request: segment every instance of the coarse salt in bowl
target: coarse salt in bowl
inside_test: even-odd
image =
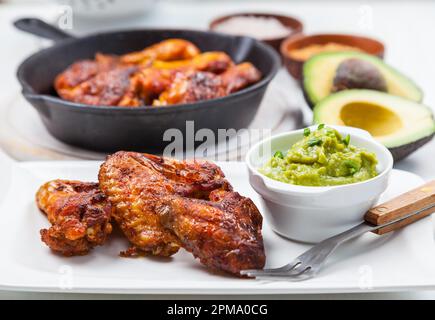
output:
[[[236,35],[248,36],[256,38],[261,40],[288,36],[293,30],[289,27],[285,26],[278,20],[276,18],[270,17],[242,16],[236,16],[224,21],[216,26],[214,30],[220,32]]]
[[[301,33],[303,29],[303,25],[298,19],[288,16],[263,13],[238,13],[217,18],[210,23],[209,29],[213,31],[235,35],[246,36],[252,37],[261,40],[275,48],[278,52],[282,41],[286,38]]]

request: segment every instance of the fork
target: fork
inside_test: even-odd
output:
[[[272,279],[284,278],[290,281],[303,281],[314,277],[320,270],[327,259],[339,245],[351,239],[358,237],[367,232],[374,232],[380,235],[399,229],[433,213],[435,205],[435,180],[434,180],[371,209],[365,215],[364,222],[348,230],[327,239],[319,243],[299,256],[291,262],[281,267],[277,268],[257,270],[242,270],[240,273],[249,277]]]

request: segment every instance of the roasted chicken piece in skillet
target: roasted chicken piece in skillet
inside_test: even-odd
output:
[[[130,78],[137,69],[136,67],[131,67],[119,66],[110,70],[100,72],[95,76],[81,83],[75,87],[68,90],[65,89],[58,91],[60,96],[65,99],[74,102],[92,105],[102,105],[111,106],[118,105],[125,97],[129,91],[131,85]]]
[[[183,60],[169,61],[165,61],[157,60],[153,62],[152,67],[158,69],[172,70],[180,72],[188,72],[189,70],[204,71],[210,72],[218,74],[223,72],[229,68],[234,65],[232,59],[226,53],[222,52],[206,52],[198,55],[191,59]]]
[[[130,81],[130,87],[127,93],[119,104],[121,106],[154,105],[168,105],[200,101],[224,96],[228,90],[222,86],[223,82],[216,74],[226,70],[232,69],[233,63],[230,57],[222,52],[209,52],[201,54],[190,60],[170,61],[155,61],[152,67],[142,69],[133,76]],[[241,83],[242,81],[235,78],[238,68],[230,74],[234,74],[234,79]],[[226,75],[226,80],[229,82],[232,78]],[[238,84],[236,88],[242,88]],[[244,74],[238,76],[242,78]],[[249,84],[252,82],[244,82]],[[247,80],[252,80],[252,77]]]
[[[121,56],[121,62],[127,64],[140,64],[145,66],[149,66],[153,61],[157,60],[168,61],[190,59],[198,55],[200,51],[194,44],[186,40],[180,39],[169,39],[161,42],[148,47],[140,51],[129,53]]]
[[[252,201],[233,191],[220,168],[210,162],[196,161],[181,161],[144,154],[129,152],[119,152],[108,157],[105,163],[100,167],[99,178],[100,186],[116,209],[114,217],[133,246],[127,253],[132,254],[140,251],[157,255],[172,255],[182,246],[199,258],[201,262],[212,269],[225,271],[237,275],[241,269],[263,268],[265,260],[263,242],[261,232],[262,218]]]
[[[54,86],[59,95],[63,98],[69,100],[67,95],[72,90],[82,83],[94,77],[99,73],[108,71],[116,68],[119,64],[119,57],[97,53],[94,60],[85,60],[79,61],[73,64],[55,78]]]
[[[151,68],[143,68],[134,74],[130,79],[130,85],[127,91],[124,95],[122,99],[118,104],[120,106],[132,106],[151,105],[154,100],[158,98],[160,94],[170,86],[175,75],[175,71],[170,69],[160,69],[149,67]]]
[[[120,57],[97,53],[94,60],[85,60],[79,61],[73,64],[55,78],[54,86],[59,96],[63,99],[79,103],[92,105],[125,106],[140,106],[145,104],[150,99],[144,95],[148,91],[140,91],[137,87],[137,82],[133,79],[130,81],[132,75],[150,65],[157,59],[164,61],[169,61],[181,59],[190,59],[200,53],[199,49],[194,45],[188,41],[180,39],[169,39],[144,49],[143,51],[124,55]],[[147,82],[158,82],[160,79],[153,80],[154,72],[145,73],[148,77]],[[156,93],[150,92],[155,97]],[[146,59],[149,63],[145,63]]]
[[[49,222],[53,225],[48,229],[42,229],[40,232],[42,241],[46,243],[53,251],[60,253],[66,256],[83,255],[87,253],[95,246],[104,244],[112,229],[110,222],[112,211],[112,207],[105,195],[101,192],[97,183],[90,183],[77,181],[61,180],[54,180],[46,183],[39,188],[36,195],[36,203],[40,210],[47,215]]]
[[[244,63],[232,66],[222,73],[218,75],[210,72],[195,71],[193,70],[176,73],[172,81],[166,90],[161,93],[158,99],[154,100],[153,105],[158,106],[172,105],[186,103],[191,103],[216,98],[220,98],[244,88],[253,83],[257,82],[261,77],[261,73],[250,63]]]
[[[199,101],[222,97],[226,95],[226,90],[219,76],[209,72],[204,72],[191,71],[187,72],[179,72],[175,75],[174,79],[166,90],[160,94],[160,96],[153,102],[153,106],[160,106],[173,105],[185,103],[191,103]]]
[[[222,74],[220,76],[222,80],[223,85],[226,89],[226,93],[229,94],[240,90],[260,80],[261,78],[261,74],[259,70],[255,66],[248,62],[246,62],[234,66],[228,69]]]
[[[85,60],[76,62],[56,77],[54,86],[59,96],[66,100],[89,105],[102,105],[128,107],[148,106],[152,105],[157,106],[195,102],[221,97],[237,91],[261,79],[261,73],[250,63],[243,63],[236,66],[229,55],[223,52],[215,51],[202,53],[195,45],[188,41],[180,39],[168,39],[139,51],[119,56],[97,54],[94,60]]]

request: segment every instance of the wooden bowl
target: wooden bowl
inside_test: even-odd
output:
[[[274,18],[278,20],[281,24],[293,30],[287,36],[283,37],[263,39],[258,39],[270,45],[274,48],[279,52],[281,44],[284,39],[289,39],[298,34],[302,33],[303,29],[303,25],[302,22],[295,18],[288,16],[279,15],[275,14],[261,13],[237,13],[216,18],[209,25],[209,29],[214,31],[217,26],[218,25],[227,20],[234,17],[245,16],[261,17],[270,18]]]
[[[384,45],[380,42],[371,38],[361,36],[341,34],[327,34],[305,35],[299,34],[299,35],[287,38],[281,43],[280,50],[285,66],[288,71],[296,80],[300,81],[302,78],[302,71],[304,60],[297,60],[290,55],[290,51],[306,47],[310,45],[317,44],[337,43],[358,48],[364,52],[383,58],[385,50]]]

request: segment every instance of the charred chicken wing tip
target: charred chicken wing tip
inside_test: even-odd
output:
[[[52,225],[49,229],[45,229],[41,230],[41,240],[54,251],[58,252],[66,256],[81,255],[85,254],[95,246],[103,244],[112,230],[110,219],[112,212],[112,208],[105,196],[100,190],[97,183],[89,183],[77,181],[61,180],[54,180],[46,183],[40,187],[36,194],[36,202],[39,209],[46,214],[49,221]]]

